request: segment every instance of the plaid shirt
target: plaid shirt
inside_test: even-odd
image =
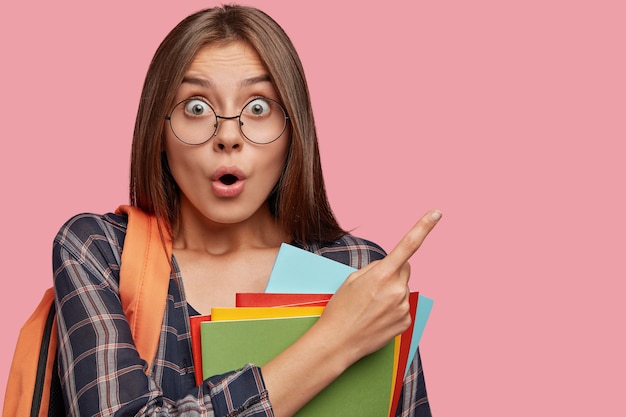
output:
[[[126,217],[112,214],[102,215],[83,214],[70,219],[56,235],[53,250],[53,263],[59,337],[59,371],[66,402],[67,414],[71,416],[171,416],[233,416],[262,417],[273,416],[260,368],[251,364],[241,369],[205,380],[200,386],[196,386],[190,339],[189,316],[197,313],[185,301],[181,275],[174,258],[160,340],[155,361],[148,375],[143,372],[147,364],[139,357],[132,340],[132,336],[118,297],[119,267],[126,229]],[[385,256],[384,251],[373,243],[348,235],[331,245],[307,247],[311,251],[357,268]],[[397,415],[405,417],[431,416],[418,353],[412,364],[410,374],[406,379]]]

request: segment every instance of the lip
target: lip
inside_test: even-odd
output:
[[[245,186],[246,178],[245,174],[238,167],[229,167],[221,166],[211,175],[212,187],[214,194],[218,197],[232,198],[237,196],[243,192]],[[225,184],[220,179],[227,174],[235,177],[236,181],[231,184]]]

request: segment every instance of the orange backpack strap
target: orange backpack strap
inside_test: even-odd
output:
[[[54,288],[48,288],[38,306],[21,328],[12,361],[5,393],[2,417],[26,417],[34,415],[40,415],[47,416],[52,373],[44,371],[53,369],[53,364],[56,357],[57,339],[56,322],[54,306]],[[35,412],[40,409],[44,409],[41,414]],[[38,353],[37,348],[42,348]]]
[[[150,370],[157,351],[166,304],[171,268],[172,242],[166,230],[161,233],[156,216],[147,214],[138,208],[122,204],[115,212],[119,214],[123,213],[128,215],[128,227],[122,254],[120,270],[120,297],[125,314],[129,322],[135,344],[141,358],[145,360],[149,365],[145,372]]]
[[[146,373],[150,370],[157,350],[167,298],[171,266],[172,243],[168,235],[161,236],[156,217],[147,214],[137,208],[128,206],[120,206],[116,212],[128,214],[128,225],[120,269],[120,296],[123,308],[129,322],[139,355],[149,364]],[[39,305],[21,328],[11,366],[4,401],[2,417],[29,417],[36,416],[47,417],[50,401],[53,364],[56,358],[57,342],[56,317],[54,306],[54,291],[51,287],[45,293]],[[38,356],[35,350],[39,346],[40,350]]]

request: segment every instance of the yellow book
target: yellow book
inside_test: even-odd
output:
[[[221,308],[213,308],[211,311],[211,321],[230,320],[242,320],[276,318],[286,317],[321,316],[324,306],[315,306],[313,307],[243,307]]]

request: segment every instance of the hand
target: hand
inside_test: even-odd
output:
[[[350,275],[329,302],[319,320],[294,344],[263,366],[263,376],[276,417],[291,416],[351,365],[362,357],[380,348],[395,336],[403,332],[411,323],[408,298],[409,292],[408,283],[410,274],[408,260],[417,250],[442,215],[434,210],[424,215],[384,259],[372,263]]]
[[[332,298],[319,321],[319,325],[328,326],[328,330],[350,355],[345,359],[351,363],[380,348],[395,336],[403,332],[411,323],[408,298],[409,290],[410,267],[408,260],[419,248],[441,217],[441,213],[435,209],[423,216],[384,259],[372,263],[350,275]]]

